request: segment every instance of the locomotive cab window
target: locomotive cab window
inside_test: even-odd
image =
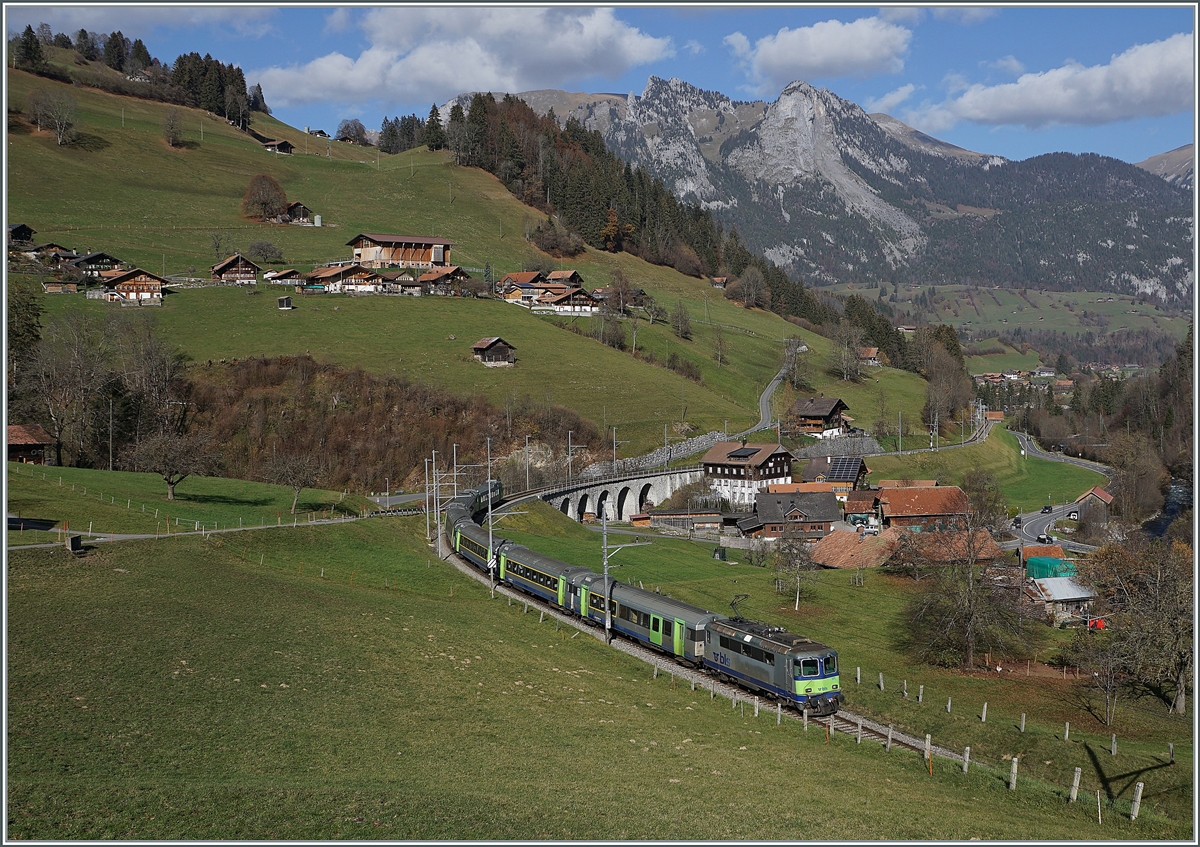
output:
[[[816,658],[802,659],[798,666],[799,672],[799,676],[806,678],[819,676],[819,663]]]
[[[824,670],[827,675],[833,675],[838,673],[837,657],[831,655],[823,658]]]

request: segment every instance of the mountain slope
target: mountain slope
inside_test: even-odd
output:
[[[1131,164],[1096,155],[1051,154],[1019,162],[956,148],[883,115],[868,115],[857,105],[801,81],[787,86],[774,103],[740,103],[682,82],[651,77],[642,95],[557,98],[539,91],[539,101],[553,104],[560,120],[572,116],[602,133],[611,150],[672,186],[676,195],[713,211],[727,226],[736,227],[748,246],[816,285],[850,280],[969,282],[1010,286],[1147,292],[1169,299],[1190,299],[1192,286],[1190,183],[1170,184]]]
[[[1187,144],[1168,152],[1156,155],[1135,164],[1139,167],[1161,177],[1171,184],[1189,191],[1193,190],[1194,152],[1194,144]]]

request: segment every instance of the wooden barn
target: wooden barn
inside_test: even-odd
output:
[[[515,361],[515,348],[499,337],[489,337],[481,339],[472,346],[472,353],[475,359],[488,366],[512,365]]]
[[[361,233],[346,243],[353,249],[352,261],[367,267],[438,267],[450,264],[450,255],[453,242],[445,239],[415,236]]]
[[[7,461],[46,465],[45,453],[46,449],[54,444],[53,438],[40,426],[36,424],[30,425],[7,425]]]

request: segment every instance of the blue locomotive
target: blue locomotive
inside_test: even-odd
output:
[[[595,625],[604,626],[607,614],[612,631],[682,662],[704,668],[730,682],[821,716],[835,713],[843,702],[836,651],[825,645],[768,624],[722,615],[611,579],[580,566],[570,565],[493,534],[477,523],[482,514],[502,500],[501,483],[492,481],[453,499],[446,510],[445,527],[455,552],[499,581],[538,598]]]

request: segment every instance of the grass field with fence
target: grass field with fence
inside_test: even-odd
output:
[[[1007,774],[937,760],[931,776],[919,755],[824,733],[708,695],[571,629],[530,613],[436,560],[425,543],[422,518],[383,518],[338,525],[100,545],[78,560],[59,550],[13,551],[8,568],[8,836],[23,839],[567,839],[790,840],[814,837],[844,839],[1115,839],[1187,837],[1191,825],[1146,804],[1133,823],[1124,794],[1103,802],[1103,824],[1086,802],[1066,805],[1062,787],[1026,778],[1007,791]]]

